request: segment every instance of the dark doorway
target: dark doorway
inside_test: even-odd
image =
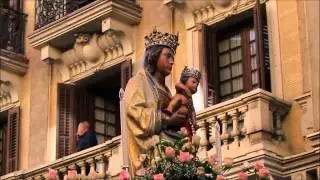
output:
[[[75,152],[77,127],[80,121],[88,121],[91,129],[95,131],[97,135],[98,145],[112,138],[121,134],[120,123],[120,117],[119,92],[121,88],[125,89],[126,84],[131,76],[131,66],[132,68],[131,59],[118,64],[106,69],[95,72],[94,74],[77,82],[73,85],[69,84],[58,84],[58,102],[57,143],[57,157],[59,158]]]
[[[88,121],[92,129],[96,131],[98,142],[99,144],[104,142],[116,136],[120,135],[121,131],[120,126],[119,92],[121,85],[121,70],[120,66],[115,66],[113,68],[99,72],[90,77],[85,79],[78,82],[75,87],[76,113],[77,124],[81,121]]]

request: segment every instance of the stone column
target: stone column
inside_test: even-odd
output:
[[[198,157],[201,159],[205,159],[207,156],[207,147],[208,143],[206,129],[206,122],[203,118],[203,120],[197,122],[197,123],[199,127],[199,131],[198,129],[197,134],[201,137],[200,142],[200,144],[198,152]]]
[[[93,158],[91,158],[85,161],[90,165],[90,171],[88,172],[95,172],[95,159]]]
[[[246,118],[246,114],[248,110],[248,107],[247,106],[243,106],[243,107],[238,108],[239,113],[242,114],[243,122],[243,126],[242,128],[240,127],[239,126],[240,130],[240,134],[244,136],[245,136],[244,141],[247,141],[248,139],[247,131],[246,127],[246,123],[247,119]]]
[[[82,176],[86,176],[86,162],[85,161],[81,161],[76,163],[77,165],[78,166],[79,166],[81,171],[80,175]]]
[[[63,176],[67,176],[67,167],[63,167],[59,169],[59,172],[61,172],[63,178],[65,177]]]
[[[234,109],[236,110],[233,110],[227,113],[231,116],[232,119],[233,129],[231,133],[231,135],[234,139],[237,145],[239,146],[240,144],[240,138],[239,140],[240,131],[238,122],[239,120],[239,114],[238,110]]]
[[[104,153],[105,161],[105,170],[107,178],[108,178],[108,177],[110,174],[109,168],[110,162],[110,158],[112,154],[111,151],[106,151],[108,152]],[[129,167],[124,167],[128,170]]]
[[[217,117],[221,122],[222,120],[222,130],[221,139],[222,139],[224,144],[223,144],[228,150],[228,140],[230,136],[227,130],[227,115],[228,114],[224,113],[217,116]]]
[[[209,136],[209,141],[212,145],[214,148],[216,144],[216,132],[215,123],[217,123],[217,118],[213,116],[209,118],[208,117],[207,121],[209,124],[209,132],[210,138]],[[220,133],[219,131],[218,133]]]
[[[97,166],[96,171],[98,174],[99,178],[103,178],[105,177],[106,167],[106,158],[102,155],[97,155],[99,156],[95,157],[95,159],[97,162]]]

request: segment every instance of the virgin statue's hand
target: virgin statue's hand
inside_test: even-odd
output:
[[[179,130],[185,123],[187,114],[187,109],[184,107],[182,107],[180,108],[170,116],[166,115],[164,115],[162,120],[164,123],[165,124],[166,128],[175,130]]]

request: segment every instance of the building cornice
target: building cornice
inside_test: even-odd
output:
[[[21,76],[22,76],[27,72],[28,68],[29,61],[25,56],[9,51],[1,49],[0,50],[0,69],[2,69],[8,71],[13,72]]]
[[[282,157],[278,156],[271,152],[265,150],[261,150],[256,152],[252,152],[252,154],[248,154],[245,156],[235,159],[233,168],[226,175],[231,179],[237,179],[239,171],[243,170],[243,163],[246,162],[252,163],[260,161],[264,162],[265,167],[271,171],[273,175],[280,177],[286,177],[298,172],[309,171],[307,170],[313,169],[320,166],[319,158],[320,154],[320,149],[319,148],[309,151],[289,156]]]

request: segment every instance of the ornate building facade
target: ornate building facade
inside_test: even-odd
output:
[[[121,120],[119,90],[125,87],[129,78],[142,67],[144,51],[144,36],[152,31],[154,27],[163,32],[179,32],[179,45],[175,58],[174,68],[166,83],[174,94],[174,85],[179,79],[180,73],[185,65],[199,69],[203,76],[197,94],[193,96],[197,113],[198,133],[202,138],[198,157],[204,157],[209,149],[217,144],[214,128],[216,123],[221,125],[222,156],[234,158],[234,166],[226,176],[235,179],[243,162],[263,161],[275,179],[320,179],[320,130],[319,28],[320,2],[315,0],[153,0],[20,0],[5,0],[0,2],[0,173],[1,179],[43,179],[49,167],[58,170],[61,176],[70,168],[76,168],[84,174],[88,165],[97,171],[101,177],[116,178],[126,161],[125,135],[121,130]],[[86,119],[97,133],[98,145],[80,152],[75,152],[76,124]]]

